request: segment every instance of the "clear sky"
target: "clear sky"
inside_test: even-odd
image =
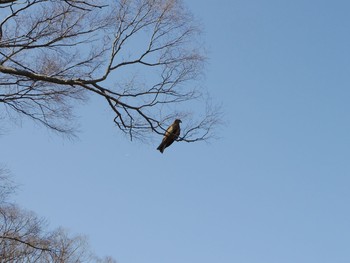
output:
[[[52,134],[40,126],[24,121],[22,127],[12,126],[0,138],[1,148],[0,161],[10,169],[21,187],[16,199],[21,205],[48,219],[52,227],[62,226],[77,234],[86,234],[98,256],[111,255],[121,263],[307,263],[346,263],[350,262],[350,72],[350,1],[344,0],[264,0],[187,0],[186,4],[202,25],[209,58],[203,82],[218,103],[222,101],[227,125],[219,129],[220,139],[205,143],[174,143],[163,155],[156,151],[157,140],[144,144],[137,141],[131,142],[115,129],[103,101],[93,99],[78,109],[80,128],[79,139],[71,141]]]

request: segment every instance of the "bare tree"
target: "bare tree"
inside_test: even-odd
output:
[[[5,202],[14,190],[14,185],[8,174],[0,170],[0,192],[1,196],[0,203],[0,258],[2,263],[9,262],[43,262],[47,263],[51,262],[55,263],[86,262],[101,262],[110,263],[115,262],[112,258],[108,257],[104,259],[99,259],[90,252],[86,239],[80,236],[69,236],[67,232],[60,228],[52,231],[46,231],[47,225],[46,221],[40,218],[32,212],[29,212],[12,203]]]
[[[113,119],[118,128],[129,136],[141,138],[154,132],[158,134],[164,134],[165,128],[176,118],[181,118],[188,124],[179,139],[189,142],[207,139],[218,120],[218,110],[203,105],[203,113],[199,115],[193,114],[191,107],[204,97],[193,81],[200,75],[204,60],[198,40],[199,30],[194,24],[194,19],[179,0],[34,0],[6,1],[0,3],[0,30],[2,34],[0,41],[0,101],[6,108],[9,115],[15,112],[29,117],[56,131],[69,134],[73,132],[72,111],[76,102],[87,98],[92,94],[103,98],[114,114]]]

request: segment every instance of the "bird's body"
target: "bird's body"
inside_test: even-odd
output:
[[[163,139],[161,143],[158,147],[157,150],[159,150],[162,154],[166,147],[168,147],[179,137],[180,133],[180,126],[181,120],[177,119],[176,119],[173,124],[172,124],[168,127],[166,131]]]

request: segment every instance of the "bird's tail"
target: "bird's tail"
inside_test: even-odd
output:
[[[162,153],[163,153],[164,149],[164,148],[162,144],[160,144],[157,149],[158,150]]]

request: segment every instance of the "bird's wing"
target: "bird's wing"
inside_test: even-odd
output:
[[[180,133],[180,128],[178,124],[177,123],[173,123],[173,124],[169,126],[167,130],[163,139],[163,140],[167,146],[171,145],[178,137]]]
[[[180,127],[178,123],[173,123],[173,124],[169,126],[166,132],[165,137],[168,137],[172,139],[177,139],[180,134]]]
[[[166,131],[165,136],[167,137],[173,133],[175,128],[176,127],[173,127],[177,125],[174,123],[168,127]]]

